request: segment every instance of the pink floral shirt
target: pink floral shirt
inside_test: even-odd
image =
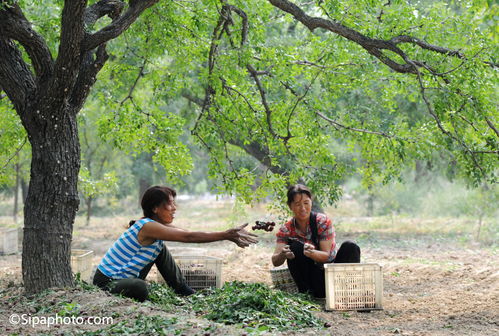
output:
[[[287,222],[283,225],[280,228],[276,235],[277,239],[276,242],[279,243],[288,244],[287,237],[295,238],[304,243],[308,243],[314,245],[312,241],[312,234],[310,226],[307,226],[307,232],[303,233],[303,232],[299,230],[295,224],[295,219],[293,218]],[[318,238],[319,242],[322,241],[332,240],[332,244],[329,257],[328,262],[332,262],[336,256],[336,252],[335,233],[334,228],[330,219],[326,215],[321,213],[317,213],[317,224]],[[316,246],[317,250],[320,248]]]

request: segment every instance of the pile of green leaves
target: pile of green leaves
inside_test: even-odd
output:
[[[192,308],[196,313],[201,314],[206,318],[213,321],[226,324],[238,324],[249,331],[279,330],[279,331],[323,326],[324,322],[312,314],[312,310],[318,310],[318,305],[311,302],[303,295],[292,294],[272,289],[262,283],[246,283],[236,281],[225,284],[222,288],[199,293],[190,297],[189,300],[192,304]]]
[[[154,282],[149,285],[149,300],[153,303],[161,306],[163,310],[167,311],[171,311],[178,306],[182,306],[186,304],[186,302],[176,294],[174,292],[169,286],[163,285]]]

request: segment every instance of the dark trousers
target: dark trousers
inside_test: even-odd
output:
[[[176,291],[186,285],[186,281],[179,268],[166,246],[163,246],[163,248],[155,260],[144,267],[137,278],[120,279],[116,280],[106,276],[97,268],[93,281],[93,284],[104,290],[106,290],[114,294],[118,294],[135,299],[141,302],[145,301],[148,296],[147,284],[145,279],[154,263],[155,264],[166,283]]]
[[[324,268],[322,264],[317,263],[303,254],[303,244],[292,240],[289,245],[291,250],[295,254],[295,259],[288,259],[287,262],[288,268],[297,286],[300,293],[309,293],[315,297],[320,298],[325,298],[325,279]],[[352,241],[345,241],[339,249],[333,263],[360,263],[360,247]]]

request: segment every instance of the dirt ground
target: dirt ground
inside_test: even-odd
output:
[[[441,237],[426,235],[403,235],[379,232],[347,234],[340,231],[336,233],[338,243],[346,239],[356,239],[362,249],[362,261],[382,265],[384,283],[383,310],[364,312],[349,311],[343,312],[322,310],[316,313],[332,326],[327,329],[284,333],[288,335],[489,335],[499,335],[499,260],[496,247],[460,242],[455,238]],[[239,280],[249,282],[261,282],[271,285],[270,268],[270,258],[273,248],[273,236],[265,233],[258,245],[245,249],[240,249],[227,242],[188,246],[179,244],[167,243],[176,254],[191,254],[195,253],[223,258],[223,281]],[[18,299],[22,293],[21,280],[21,253],[14,255],[0,256],[0,334],[71,334],[89,327],[61,327],[49,329],[12,325],[7,321],[11,313],[25,313],[34,303],[26,299]],[[79,302],[81,311],[94,316],[111,316],[114,312],[118,320],[141,315],[154,314],[173,315],[164,313],[148,304],[135,303],[130,300],[110,296],[102,292],[84,292],[70,289],[55,291],[43,298],[43,302]],[[98,263],[106,250],[123,229],[123,222],[106,225],[94,224],[89,227],[81,227],[75,231],[74,242],[77,247],[95,250],[94,265]],[[244,331],[228,326],[224,326],[193,316],[182,316],[181,335],[243,335]],[[153,270],[148,279],[153,280],[157,277]]]

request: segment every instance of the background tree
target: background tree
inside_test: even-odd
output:
[[[18,215],[26,196],[27,190],[26,190],[29,173],[30,150],[25,131],[21,127],[19,118],[13,113],[11,105],[5,101],[6,95],[1,97],[3,104],[0,104],[0,115],[3,115],[0,119],[0,142],[3,146],[0,146],[0,160],[2,164],[0,167],[0,184],[1,188],[14,195],[14,203],[12,215],[15,223],[18,223]]]

